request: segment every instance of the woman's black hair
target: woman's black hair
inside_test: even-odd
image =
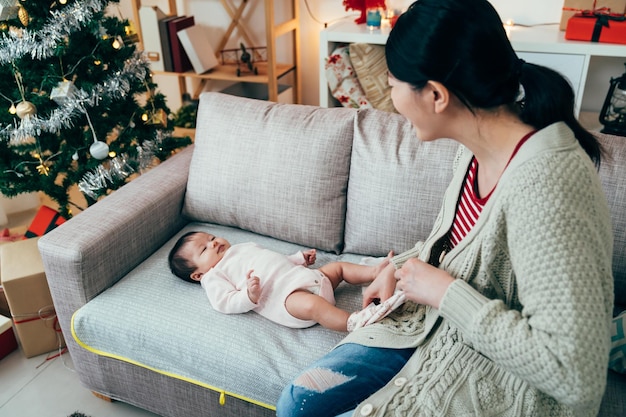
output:
[[[561,74],[546,67],[527,63],[518,58],[507,36],[499,15],[487,0],[417,0],[398,19],[386,42],[386,58],[389,71],[396,79],[410,84],[418,90],[430,80],[442,83],[471,111],[475,109],[493,109],[503,106],[508,106],[517,113],[522,121],[539,130],[558,121],[564,121],[572,130],[582,147],[594,162],[599,165],[601,154],[600,145],[595,137],[580,125],[574,115],[574,93],[570,84]],[[524,99],[519,101],[521,85]]]
[[[199,283],[199,281],[193,280],[190,275],[195,271],[197,267],[191,260],[184,258],[181,254],[181,250],[185,244],[189,242],[192,236],[199,232],[192,231],[185,234],[179,238],[171,250],[168,256],[168,261],[171,272],[178,277],[185,281],[193,283]]]

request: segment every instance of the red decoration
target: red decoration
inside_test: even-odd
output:
[[[565,39],[572,40],[579,40],[595,42],[611,43],[626,44],[626,17],[623,15],[618,16],[599,13],[579,13],[569,19],[566,30]]]
[[[354,21],[358,24],[366,23],[366,12],[367,8],[374,7],[380,7],[385,8],[385,0],[343,0],[343,4],[346,10],[356,10],[361,12],[361,15]]]
[[[41,206],[24,236],[25,239],[43,235],[66,221],[56,210],[46,206]]]

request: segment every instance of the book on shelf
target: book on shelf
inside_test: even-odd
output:
[[[178,18],[170,21],[168,23],[170,46],[171,46],[172,66],[174,72],[183,72],[194,69],[177,35],[179,31],[195,25],[194,16],[182,16]]]
[[[269,100],[269,94],[268,85],[263,83],[245,82],[238,82],[221,90],[219,92],[236,96],[252,98],[262,100]],[[290,85],[280,84],[278,86],[278,103],[287,103],[285,104],[293,103],[293,89]]]
[[[142,28],[144,52],[149,60],[152,69],[158,71],[164,71],[163,51],[159,31],[159,21],[166,17],[166,14],[160,10],[158,6],[141,6],[139,10],[139,17],[141,21]]]
[[[209,39],[205,34],[201,26],[195,25],[188,28],[178,31],[177,35],[190,61],[195,72],[201,74],[206,72],[214,68],[218,65],[218,61],[212,48]]]
[[[181,16],[173,15],[171,16],[167,16],[159,20],[158,24],[159,28],[159,37],[161,45],[163,58],[163,63],[164,71],[170,72],[174,71],[172,59],[170,39],[169,30],[169,22],[176,19]]]

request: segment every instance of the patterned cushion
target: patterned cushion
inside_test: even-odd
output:
[[[368,100],[374,108],[390,112],[396,112],[390,96],[391,89],[388,83],[388,69],[385,58],[385,49],[384,45],[378,45],[363,43],[352,43],[349,47],[351,61],[360,83]]]
[[[327,58],[325,66],[326,77],[332,96],[338,100],[343,107],[362,108],[372,108],[371,102],[369,102],[352,66],[348,46],[342,46],[334,50],[332,54]]]
[[[339,108],[328,109],[301,105],[279,104],[216,93],[204,93],[200,99],[194,153],[191,162],[183,213],[192,220],[234,226],[309,247],[338,252],[343,245],[343,229],[355,110]]]
[[[419,141],[411,124],[401,115],[384,113],[378,110],[361,110],[358,115],[353,148],[346,219],[345,252],[383,256],[391,249],[398,253],[413,247],[415,243],[426,238],[432,228],[452,173],[452,161],[456,153],[457,144],[449,140],[440,140],[429,143]]]
[[[609,368],[617,372],[626,373],[626,338],[625,334],[626,328],[626,310],[613,319],[612,325],[611,344],[611,349],[609,363]]]

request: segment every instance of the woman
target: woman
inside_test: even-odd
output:
[[[397,21],[385,48],[394,105],[415,127],[420,140],[431,141],[447,136],[462,144],[455,163],[453,179],[446,192],[440,214],[428,239],[408,252],[395,257],[364,293],[364,306],[374,299],[387,300],[398,286],[410,301],[384,320],[351,333],[339,346],[308,368],[285,389],[277,405],[277,416],[418,416],[501,415],[597,416],[606,381],[613,288],[611,267],[612,239],[609,214],[594,164],[600,163],[601,149],[595,138],[581,127],[574,117],[572,89],[563,77],[549,69],[522,62],[514,53],[497,13],[486,0],[421,0],[413,4]]]

